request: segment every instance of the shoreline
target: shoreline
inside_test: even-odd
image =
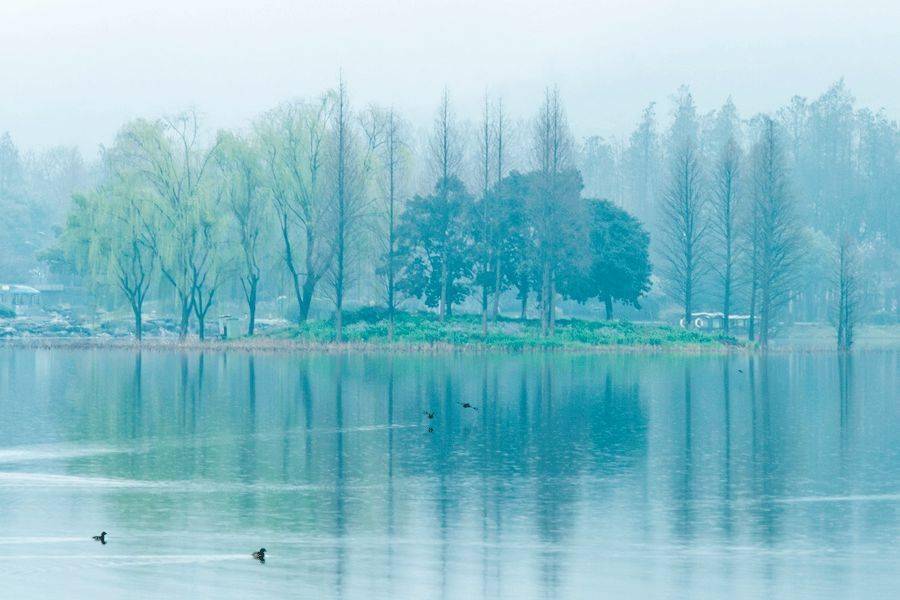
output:
[[[752,350],[745,345],[715,344],[620,344],[543,346],[539,345],[516,348],[505,347],[484,343],[455,344],[450,342],[320,342],[305,340],[270,338],[241,338],[229,340],[200,340],[196,338],[181,340],[169,338],[146,338],[140,342],[127,338],[79,338],[34,336],[0,339],[0,348],[87,350],[100,350],[109,349],[162,352],[208,351],[213,352],[235,352],[269,354],[313,353],[330,354],[373,354],[386,353],[435,355],[442,354],[566,354],[714,354],[745,353]]]

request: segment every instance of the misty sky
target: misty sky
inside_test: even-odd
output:
[[[449,86],[461,115],[475,117],[485,90],[504,95],[507,106],[519,117],[536,111],[544,85],[558,83],[577,133],[627,134],[648,100],[666,101],[681,82],[691,85],[701,110],[713,109],[731,93],[744,114],[777,108],[795,93],[814,97],[842,75],[862,105],[887,108],[892,117],[900,117],[900,3],[895,0],[745,0],[523,1],[354,0],[350,1],[198,0],[0,0],[0,131],[9,130],[22,148],[74,143],[90,154],[132,116],[153,116],[191,106],[200,108],[211,127],[237,126],[287,98],[315,94],[335,83],[342,68],[355,104],[393,104],[420,122],[431,118],[444,84]]]

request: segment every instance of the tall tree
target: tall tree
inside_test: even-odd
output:
[[[342,78],[335,95],[333,112],[334,164],[335,206],[336,204],[334,249],[335,261],[333,279],[335,310],[335,338],[338,343],[343,342],[343,306],[347,276],[348,248],[348,238],[354,216],[351,182],[353,176],[351,163],[353,159],[350,155],[352,151],[351,129],[350,120],[351,116],[348,95]]]
[[[707,266],[703,253],[707,229],[706,210],[706,197],[703,191],[699,159],[692,140],[685,140],[670,158],[670,183],[661,201],[661,225],[662,237],[661,246],[664,263],[664,274],[666,286],[671,296],[682,305],[685,327],[691,327],[693,304],[699,281]]]
[[[232,219],[234,234],[240,254],[240,269],[239,276],[243,296],[248,308],[247,336],[254,336],[259,286],[262,274],[261,260],[265,244],[265,234],[269,226],[268,200],[263,193],[262,180],[262,166],[259,153],[250,141],[232,133],[222,132],[219,136],[219,151],[217,155],[220,183],[224,189],[225,203]]]
[[[674,97],[673,120],[668,133],[667,146],[667,158],[669,165],[668,184],[660,203],[659,220],[664,284],[671,297],[682,306],[685,327],[691,327],[693,306],[701,280],[709,265],[704,251],[706,242],[708,221],[706,212],[708,199],[704,185],[701,154],[698,141],[699,124],[692,95],[686,86],[681,86]]]
[[[713,268],[717,274],[721,292],[723,319],[723,332],[728,336],[730,317],[734,304],[735,273],[737,262],[738,219],[740,210],[739,198],[741,151],[735,140],[731,138],[719,151],[714,176],[714,189],[712,194],[710,228],[714,259]]]
[[[332,266],[335,246],[327,236],[329,226],[333,218],[333,205],[324,180],[325,156],[331,104],[327,95],[314,102],[299,101],[286,104],[266,114],[257,125],[258,142],[262,150],[265,175],[265,184],[269,191],[283,249],[284,261],[290,275],[298,310],[297,320],[301,323],[307,320],[318,284]]]
[[[651,222],[655,219],[656,201],[658,194],[661,158],[660,143],[656,120],[655,103],[651,103],[643,110],[641,120],[629,139],[624,157],[625,183],[627,194],[625,206],[644,222]]]
[[[386,305],[388,312],[388,340],[392,342],[394,337],[397,289],[398,255],[398,225],[401,212],[401,198],[408,162],[408,126],[392,107],[384,114],[375,113],[370,116],[370,129],[381,129],[382,143],[378,146],[381,165],[380,178],[383,201],[383,236],[382,263],[379,271],[385,278]]]
[[[764,116],[761,120],[761,133],[753,149],[752,174],[756,251],[755,261],[759,292],[759,343],[763,349],[767,348],[778,312],[790,299],[800,263],[802,246],[793,200],[789,192],[782,144],[776,123],[770,117]]]
[[[572,139],[567,120],[557,89],[546,89],[543,105],[534,121],[532,144],[536,174],[529,195],[528,212],[534,232],[540,283],[541,335],[553,335],[555,328],[556,274],[561,264],[572,255],[576,248],[584,246],[585,227],[584,206],[580,199],[582,185],[580,176],[572,168]]]
[[[462,160],[462,142],[455,116],[451,106],[449,91],[445,87],[435,120],[430,144],[431,158],[438,181],[436,189],[441,198],[442,203],[448,206],[452,203],[449,194],[459,185],[451,180],[458,178],[460,164]],[[451,263],[450,255],[440,256],[440,295],[438,305],[440,321],[443,321],[448,313],[448,298],[447,294],[451,287],[449,270]],[[445,252],[450,252],[451,244],[442,244],[438,246]]]

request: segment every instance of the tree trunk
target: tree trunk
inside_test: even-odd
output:
[[[748,326],[748,341],[752,343],[755,339],[755,324],[756,302],[757,293],[755,275],[751,284],[751,287]]]
[[[183,298],[180,299],[181,307],[181,318],[179,328],[179,339],[183,340],[187,337],[191,312],[193,307],[191,302]]]
[[[134,300],[131,304],[134,318],[135,336],[136,339],[139,343],[142,339],[142,306],[138,301]]]
[[[613,316],[613,302],[611,296],[607,295],[604,297],[605,313],[605,317],[607,321],[612,320]]]
[[[686,329],[693,329],[692,308],[692,285],[691,276],[688,275],[685,282],[684,309],[684,320]]]
[[[767,350],[769,338],[771,310],[768,287],[764,284],[760,292],[761,296],[760,301],[760,316],[759,339],[760,349]]]
[[[394,318],[395,316],[394,295],[393,248],[393,239],[391,237],[389,255],[388,260],[388,283],[387,287],[388,321],[388,342],[393,342],[394,338]]]
[[[523,279],[520,285],[521,301],[520,320],[525,323],[527,316],[527,310],[528,298],[530,291],[529,281],[527,277],[523,277]]]
[[[337,306],[335,313],[335,338],[337,343],[341,343],[343,338],[342,337],[342,306]]]
[[[499,310],[499,302],[501,290],[501,269],[502,263],[499,254],[495,262],[495,277],[493,293],[493,300],[491,314],[491,321],[496,322]]]
[[[255,330],[255,322],[257,299],[257,294],[259,278],[255,276],[249,276],[249,289],[247,295],[249,321],[247,333],[248,337],[253,337]]]
[[[555,305],[556,295],[555,278],[555,274],[551,272],[550,281],[550,288],[548,302],[548,318],[550,335],[553,336],[555,333],[556,318]]]
[[[446,250],[442,250],[441,257],[440,289],[439,312],[439,318],[442,323],[448,314],[447,303],[448,292],[447,287],[448,282],[447,261],[447,255]]]
[[[729,258],[727,258],[728,264],[726,263],[723,296],[723,333],[727,336],[729,332],[731,304],[731,275],[730,252],[728,250]]]
[[[302,293],[298,296],[299,312],[299,323],[301,324],[307,321],[310,311],[312,298],[316,283],[314,279],[308,276],[307,277],[302,286]]]
[[[550,271],[548,261],[544,260],[542,263],[541,286],[540,297],[541,309],[541,335],[546,337],[548,333],[549,323],[549,313]]]
[[[482,335],[486,336],[487,332],[488,316],[488,293],[486,285],[482,285],[481,311],[482,323]]]

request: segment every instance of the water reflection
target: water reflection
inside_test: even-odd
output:
[[[14,594],[26,580],[44,595],[81,592],[112,598],[136,588],[149,597],[214,590],[219,597],[298,593],[334,598],[455,597],[565,598],[597,596],[670,597],[673,589],[692,597],[872,596],[887,589],[900,560],[894,547],[900,502],[898,407],[883,391],[896,388],[896,354],[679,357],[663,356],[352,356],[0,351],[0,503],[0,530],[17,539],[34,539],[35,551],[54,558],[12,576],[0,574],[0,583]],[[112,532],[116,564],[100,563],[70,540],[101,527]],[[262,545],[270,550],[264,577],[236,558]],[[172,557],[166,568],[147,564],[149,554]],[[0,537],[0,555],[16,551]],[[80,580],[73,585],[73,560]],[[434,409],[433,423],[422,415]]]

